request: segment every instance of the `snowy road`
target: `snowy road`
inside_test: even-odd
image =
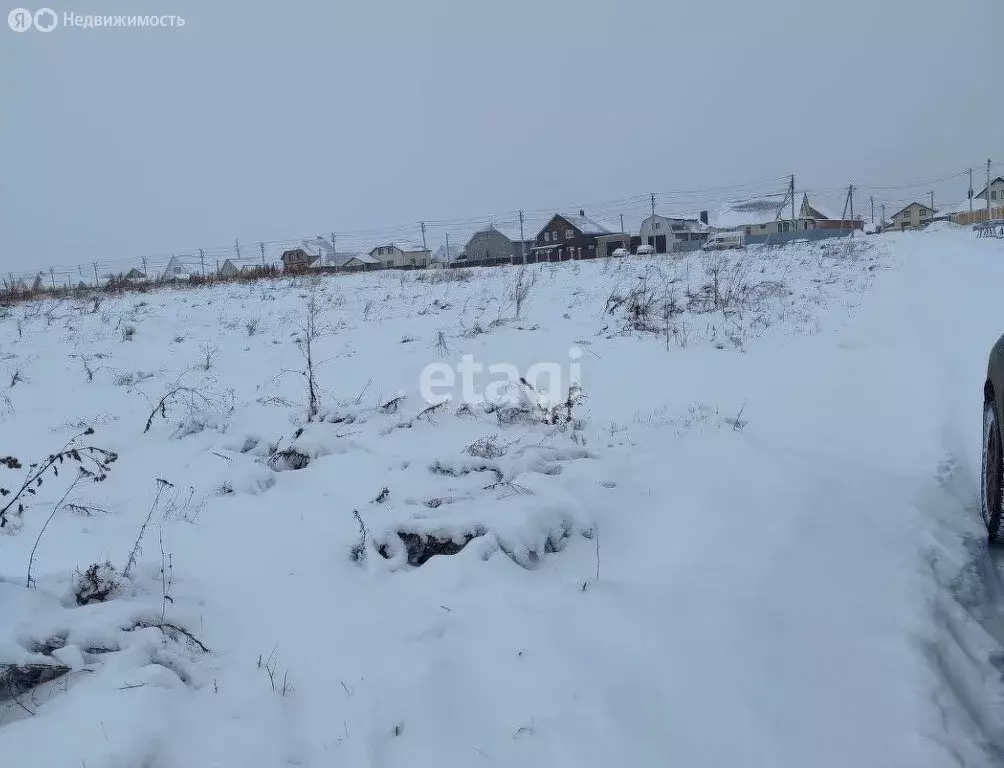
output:
[[[673,335],[622,329],[610,299],[641,283],[686,287],[676,298],[697,295],[708,265],[697,256],[656,269],[650,259],[543,266],[524,317],[503,304],[513,270],[486,270],[469,282],[428,283],[387,273],[349,277],[315,286],[291,283],[107,299],[99,312],[62,305],[50,314],[24,308],[0,326],[0,359],[43,387],[16,387],[0,426],[22,454],[45,454],[64,422],[96,421],[100,438],[123,455],[97,501],[107,514],[56,516],[35,559],[39,590],[23,590],[23,569],[45,517],[26,515],[22,532],[0,540],[0,612],[15,616],[10,634],[0,626],[0,655],[23,653],[30,640],[62,636],[76,665],[64,688],[32,695],[38,716],[0,707],[0,754],[18,754],[18,766],[268,767],[286,765],[602,767],[626,765],[925,768],[999,765],[1004,757],[1004,555],[987,550],[977,507],[982,385],[988,349],[1004,327],[1004,246],[952,231],[869,237],[863,249],[765,251],[748,275],[791,287],[758,311],[684,313]],[[565,361],[572,346],[582,346],[583,426],[561,432],[538,422],[500,426],[494,416],[445,411],[419,419],[418,381],[424,365],[472,354],[485,363]],[[73,569],[128,553],[148,510],[155,476],[192,488],[194,503],[156,519],[129,597],[65,611],[58,600]],[[328,423],[303,424],[302,383],[300,349],[292,342],[307,296],[320,292],[332,331],[317,340]],[[189,414],[172,438],[182,407],[143,433],[150,404],[181,371],[207,358],[201,392],[232,392],[237,407],[226,415]],[[195,632],[213,652],[143,661],[156,638],[130,644],[105,626],[144,611],[165,616]],[[413,531],[475,537],[460,552],[408,567],[392,542]],[[264,465],[276,442],[311,454],[307,468],[277,473]],[[464,449],[498,431],[503,454],[478,463]],[[162,600],[160,542],[173,556],[173,603]],[[362,566],[347,556],[361,535],[353,510],[365,521],[368,553]],[[97,655],[87,645],[127,644],[121,653]],[[135,325],[135,341],[119,339],[116,323]],[[80,349],[99,372],[84,381]]]

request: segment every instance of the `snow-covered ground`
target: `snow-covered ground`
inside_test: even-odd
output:
[[[72,454],[7,512],[0,550],[0,738],[2,763],[19,766],[438,766],[981,766],[1001,763],[1004,729],[999,582],[975,509],[985,353],[1004,326],[1004,246],[951,229],[728,254],[539,265],[522,276],[526,295],[517,313],[514,267],[451,273],[383,273],[23,305],[0,313],[0,456],[14,455],[23,468],[0,468],[1,510],[38,462],[90,427],[76,443],[116,452],[117,460],[78,482]],[[309,339],[317,406],[312,419],[305,351]],[[430,381],[453,400],[429,410]],[[529,380],[503,386],[494,364]]]

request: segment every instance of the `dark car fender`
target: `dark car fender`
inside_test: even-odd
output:
[[[992,391],[997,410],[998,417],[1004,418],[1004,334],[997,340],[990,353],[987,372],[987,379],[984,390],[985,402],[990,402]]]

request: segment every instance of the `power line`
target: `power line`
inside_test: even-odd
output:
[[[555,212],[571,212],[583,209],[591,218],[609,221],[632,216],[640,220],[657,206],[691,209],[691,214],[742,198],[782,198],[789,183],[788,175],[773,178],[695,189],[657,192],[577,204],[498,212],[464,217],[424,220],[421,231],[471,234],[491,225],[514,232],[518,226],[528,227],[543,226]],[[125,272],[143,262],[143,272],[153,272],[176,258],[184,265],[203,264],[206,256],[222,260],[229,257],[236,263],[250,263],[257,260],[241,257],[239,239],[227,246],[181,248],[173,252],[107,259],[86,263],[87,268],[99,266],[106,273]],[[409,223],[378,228],[337,229],[339,244],[347,248],[364,248],[375,243],[412,241],[416,233],[416,224]],[[868,191],[877,203],[893,205],[913,203],[911,198],[873,194],[879,192],[906,191],[938,184],[967,176],[969,170],[895,183],[854,185],[855,191]],[[262,264],[266,261],[266,250],[274,261],[283,250],[297,245],[316,236],[251,241],[259,244]],[[62,276],[82,271],[78,265],[55,264],[44,268]],[[821,196],[846,192],[846,186],[832,189],[804,190],[810,194]],[[992,163],[992,167],[1004,167],[1002,163]],[[36,271],[20,274],[34,276]]]

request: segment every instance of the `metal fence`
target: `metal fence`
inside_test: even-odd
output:
[[[818,229],[800,230],[792,232],[785,232],[762,235],[746,235],[745,240],[748,245],[780,245],[792,242],[809,241],[817,241],[837,237],[847,237],[854,231],[859,235],[863,234],[860,229],[856,230],[849,228],[823,228]]]

